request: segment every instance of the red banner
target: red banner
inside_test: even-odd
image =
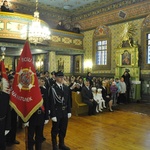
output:
[[[4,62],[2,61],[0,61],[0,69],[2,80],[2,89],[1,90],[5,93],[10,94],[10,90],[8,81],[8,77],[6,73],[6,68],[5,70]]]
[[[21,118],[25,122],[27,122],[32,115],[38,108],[42,106],[43,102],[43,101],[39,86],[38,85],[38,81],[33,63],[32,56],[30,49],[29,43],[27,40],[26,42],[19,60],[16,72],[14,79],[14,82],[12,88],[13,90],[11,91],[10,100],[10,104]]]

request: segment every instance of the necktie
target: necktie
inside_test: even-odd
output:
[[[60,88],[62,90],[63,90],[61,85]]]

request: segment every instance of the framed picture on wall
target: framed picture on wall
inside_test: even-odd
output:
[[[122,55],[122,65],[131,65],[131,55],[126,49]]]
[[[77,72],[77,74],[80,70],[80,61],[78,60],[76,60],[75,65],[75,72]]]
[[[58,61],[58,71],[60,71],[64,72],[64,59],[63,61],[61,57]]]

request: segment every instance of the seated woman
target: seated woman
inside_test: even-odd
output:
[[[106,103],[107,105],[108,103],[109,111],[112,112],[113,112],[112,107],[113,101],[107,93],[106,83],[104,80],[102,83],[102,88],[101,86],[102,90],[102,96]]]
[[[1,11],[6,12],[15,12],[13,10],[9,8],[8,3],[6,0],[2,3],[4,4],[1,6]]]

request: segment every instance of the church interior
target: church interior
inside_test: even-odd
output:
[[[41,71],[47,70],[50,72],[61,69],[67,75],[73,75],[77,76],[79,75],[86,76],[86,72],[92,72],[92,76],[96,76],[109,78],[120,77],[125,69],[129,69],[134,86],[140,90],[141,95],[134,94],[137,99],[149,96],[150,92],[149,83],[150,85],[149,77],[150,73],[149,71],[150,65],[149,37],[148,39],[150,25],[149,20],[150,16],[149,11],[149,7],[150,3],[149,0],[108,0],[104,1],[100,0],[86,0],[82,1],[78,0],[77,1],[69,0],[58,0],[52,1],[44,0],[29,0],[31,1],[23,0],[9,0],[8,3],[13,12],[0,12],[0,39],[1,55],[3,55],[3,50],[5,50],[5,60],[4,58],[5,66],[10,70],[15,70],[19,56],[20,56],[24,43],[28,35],[23,33],[23,28],[27,32],[27,26],[31,23],[34,18],[34,12],[39,12],[39,18],[43,26],[49,28],[50,34],[49,38],[38,43],[30,42],[31,46],[31,50],[36,70]],[[123,64],[123,55],[126,50],[130,57],[130,64]],[[100,45],[100,52],[98,48],[98,43],[101,41],[107,41],[106,45]],[[61,22],[62,29],[56,27]],[[0,5],[4,4],[2,0]]]
[[[3,60],[7,69],[15,71],[20,56],[25,42],[28,39],[30,43],[30,47],[33,59],[33,63],[37,72],[47,71],[51,72],[60,70],[63,71],[66,76],[79,76],[86,77],[87,72],[91,72],[93,77],[109,78],[120,78],[123,74],[125,70],[129,70],[131,78],[132,102],[141,102],[145,100],[149,103],[150,91],[150,6],[150,0],[8,0],[8,4],[11,12],[0,11],[0,56]],[[132,106],[123,108],[123,106],[116,108],[116,114],[109,114],[105,112],[100,118],[96,118],[96,116],[92,116],[90,123],[88,116],[75,116],[70,122],[67,141],[73,150],[123,150],[127,149],[134,150],[148,150],[150,145],[148,139],[143,138],[148,136],[149,125],[145,122],[149,122],[149,116],[143,115],[145,112],[138,111],[142,114],[142,117],[133,112],[135,107],[127,112],[119,110],[121,109],[129,110]],[[50,144],[50,132],[47,124],[44,132],[47,140],[48,141],[43,146],[45,150],[49,148]],[[34,34],[31,33],[34,29],[30,27],[37,18],[40,23],[44,32],[35,29]],[[97,143],[87,140],[87,144],[83,145],[82,141],[90,135]],[[23,133],[19,131],[18,136],[23,147],[24,145],[24,140]],[[111,128],[115,125],[118,118],[123,118],[117,128]],[[12,148],[8,148],[8,150],[21,150],[19,146],[15,146]],[[102,142],[98,144],[99,140],[107,140],[111,137],[112,141]],[[87,126],[88,130],[80,128],[80,125]],[[103,137],[98,135],[97,131],[103,134],[108,135]],[[124,133],[122,137],[116,134],[118,133]],[[0,0],[0,5],[3,5],[4,0]],[[99,124],[95,126],[94,121],[98,121]],[[116,133],[112,136],[112,129]],[[75,124],[75,123],[79,123],[78,129]],[[94,135],[89,131],[93,130],[95,134]],[[128,132],[123,128],[128,127]],[[146,124],[141,125],[142,120]],[[101,130],[97,126],[102,126]],[[104,117],[111,118],[111,120],[107,119]],[[99,123],[104,120],[103,124]],[[127,116],[131,116],[127,120]],[[78,135],[80,138],[76,139]],[[148,109],[146,113],[148,115]],[[80,132],[77,134],[76,131]]]

